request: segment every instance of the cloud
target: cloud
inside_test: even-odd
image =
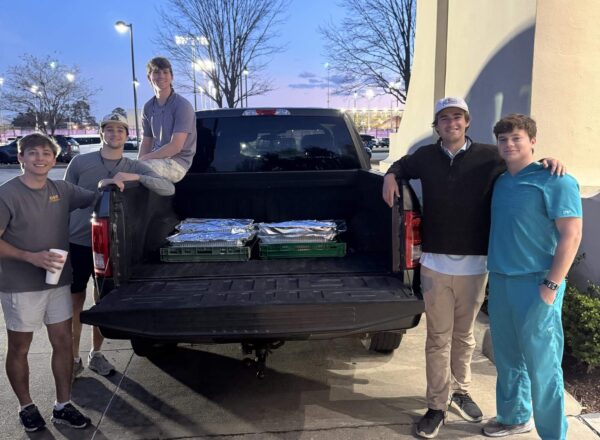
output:
[[[288,87],[294,89],[313,89],[322,88],[326,87],[326,83],[325,85],[321,84],[315,84],[301,83],[298,83],[294,84],[288,84]]]
[[[326,89],[328,86],[327,76],[319,76],[315,74],[308,72],[303,72],[298,75],[298,77],[307,80],[307,82],[303,82],[288,84],[288,88],[299,89]],[[333,89],[343,83],[348,81],[350,78],[346,75],[331,75],[329,78],[329,87]]]

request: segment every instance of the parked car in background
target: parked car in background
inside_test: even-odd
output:
[[[134,137],[129,137],[126,143],[125,142],[124,150],[127,151],[137,151],[138,149],[138,142],[136,138]]]
[[[373,144],[374,146],[375,137],[371,135],[365,134],[360,134],[360,137],[363,142],[364,146],[367,147],[372,148]]]
[[[73,157],[80,153],[79,144],[71,137],[66,136],[62,135],[56,135],[52,137],[57,142],[61,149],[56,161],[67,163],[71,161]]]
[[[390,139],[385,137],[380,139],[379,139],[376,145],[376,148],[385,148],[389,149],[390,141]]]
[[[99,134],[83,134],[81,135],[73,135],[72,137],[79,145],[79,151],[81,154],[99,150],[102,146],[102,142],[101,138]]]
[[[15,140],[8,144],[0,147],[0,164],[11,164],[18,163],[17,154],[17,141]]]

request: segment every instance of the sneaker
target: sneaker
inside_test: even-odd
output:
[[[106,359],[102,353],[96,352],[92,355],[91,351],[88,357],[88,367],[93,371],[102,376],[109,376],[115,372],[115,367]]]
[[[62,410],[53,410],[52,422],[56,424],[64,424],[69,426],[73,428],[81,429],[86,427],[90,424],[91,420],[85,416],[77,409],[71,404],[67,403]]]
[[[73,380],[81,375],[81,374],[84,370],[84,369],[81,357],[79,360],[80,361],[74,361],[73,368],[72,376]]]
[[[482,429],[484,434],[489,437],[501,437],[530,432],[534,426],[533,422],[531,419],[527,422],[522,424],[510,425],[501,424],[494,418],[489,421]]]
[[[19,417],[25,431],[29,432],[33,432],[41,430],[45,428],[46,423],[39,412],[38,408],[33,404],[28,406],[19,412]]]
[[[481,410],[468,393],[462,394],[455,392],[452,396],[450,402],[450,407],[456,409],[461,416],[466,420],[472,422],[481,422],[483,415]]]
[[[439,430],[441,426],[445,421],[447,413],[441,410],[428,409],[427,413],[423,416],[419,422],[418,421],[416,432],[417,436],[425,438],[433,438],[437,437]]]

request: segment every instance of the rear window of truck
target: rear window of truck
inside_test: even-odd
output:
[[[198,143],[192,171],[197,172],[253,172],[276,171],[332,170],[354,169],[361,168],[357,150],[353,143],[349,130],[342,117],[324,116],[287,116],[248,116],[213,118],[202,118],[197,120]]]

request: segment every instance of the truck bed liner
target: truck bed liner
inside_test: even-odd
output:
[[[349,275],[333,276],[328,274],[307,276],[262,276],[176,281],[131,282],[113,291],[91,309],[82,313],[82,322],[101,325],[102,332],[118,338],[118,332],[159,339],[175,338],[179,341],[237,340],[280,337],[302,339],[345,335],[390,329],[411,328],[417,324],[423,305],[397,277],[390,275]]]
[[[146,263],[135,266],[131,274],[131,281],[139,280],[195,278],[207,276],[212,277],[228,277],[266,275],[304,274],[382,273],[389,272],[389,260],[380,254],[350,254],[342,258],[267,260],[253,260],[242,262],[204,262],[182,263]]]

